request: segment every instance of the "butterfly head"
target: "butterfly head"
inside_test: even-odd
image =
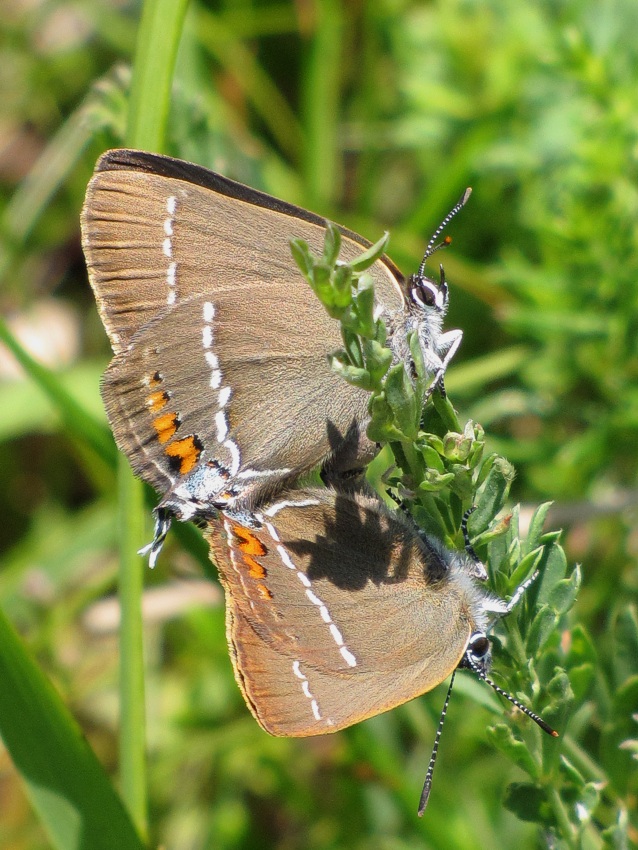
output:
[[[487,674],[491,666],[492,655],[491,648],[491,643],[486,634],[482,631],[476,631],[471,635],[462,660],[459,666],[472,669],[482,677]]]
[[[438,283],[424,274],[421,270],[417,273],[410,276],[407,283],[407,296],[410,307],[417,311],[425,312],[426,314],[444,316],[447,309],[449,298],[449,292],[442,264],[440,270],[440,279]]]

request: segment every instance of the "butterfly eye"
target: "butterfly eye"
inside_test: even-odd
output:
[[[477,660],[482,659],[487,655],[490,649],[490,642],[486,635],[480,631],[472,635],[469,642],[467,651]]]
[[[433,307],[437,305],[437,301],[438,287],[427,278],[420,275],[413,275],[410,282],[410,296],[413,302],[421,306],[429,307]]]

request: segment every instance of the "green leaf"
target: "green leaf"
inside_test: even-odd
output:
[[[324,305],[329,311],[334,305],[335,301],[331,278],[331,269],[322,263],[314,261],[312,269],[310,283],[313,290],[319,297]],[[336,314],[334,318],[340,318]]]
[[[638,711],[638,672],[627,679],[616,691],[613,697],[613,710],[615,715],[621,722],[626,723],[629,717]]]
[[[371,419],[367,429],[367,436],[373,442],[391,442],[396,440],[400,441],[403,440],[405,435],[400,432],[394,424],[394,412],[388,403],[384,393],[372,397],[369,406],[369,410]]]
[[[549,510],[553,503],[551,502],[545,502],[539,506],[534,513],[530,522],[529,528],[525,544],[525,552],[527,553],[539,547],[544,524]]]
[[[530,783],[512,783],[507,787],[503,803],[506,809],[512,812],[521,820],[537,823],[546,823],[553,820],[547,791],[539,785]]]
[[[343,311],[351,305],[353,300],[352,285],[352,274],[349,266],[338,266],[332,273],[330,280],[332,285],[332,300],[335,307]],[[341,319],[341,313],[337,313],[336,317]]]
[[[443,397],[437,390],[430,396],[435,409],[447,431],[461,431],[461,427],[455,410],[451,402],[447,396]]]
[[[381,238],[349,264],[355,273],[360,273],[366,270],[376,262],[384,253],[388,245],[390,236],[386,231]]]
[[[578,622],[571,631],[569,649],[567,655],[566,662],[567,668],[583,664],[597,665],[598,660],[596,648],[585,627]]]
[[[586,785],[586,781],[583,775],[571,761],[562,753],[561,753],[559,762],[561,773],[563,773],[570,784],[579,789],[583,789]]]
[[[326,229],[324,237],[324,242],[322,258],[326,266],[331,268],[334,267],[337,261],[341,246],[341,234],[338,228],[330,221],[326,221]]]
[[[522,741],[514,736],[512,729],[504,724],[500,723],[488,728],[487,735],[491,742],[503,752],[533,779],[537,779],[540,775],[540,767],[534,760],[527,745]]]
[[[543,710],[543,718],[552,726],[560,732],[564,729],[574,701],[574,695],[568,675],[560,668],[556,668],[554,675],[546,686],[546,691],[551,700]],[[555,764],[560,752],[553,740],[543,737],[543,744],[547,761],[551,764]]]
[[[293,258],[305,279],[310,283],[312,279],[313,259],[308,244],[304,240],[297,238],[290,239],[290,247]]]
[[[536,614],[534,618],[527,634],[526,647],[528,654],[534,658],[547,641],[555,632],[558,620],[557,616],[553,610],[548,606],[543,606]]]
[[[575,698],[579,702],[584,699],[593,683],[598,661],[596,648],[585,627],[579,623],[574,626],[569,637],[569,647],[565,661],[565,665]]]
[[[573,701],[573,695],[568,678],[564,670],[557,667],[555,673],[547,685],[547,692],[551,695],[553,699],[559,702],[564,703]]]
[[[363,360],[367,369],[371,376],[372,382],[374,387],[381,387],[381,382],[390,367],[392,360],[392,352],[375,340],[363,339]]]
[[[372,279],[367,275],[359,281],[357,290],[352,297],[352,327],[360,336],[371,340],[375,338],[376,332],[376,324],[374,318],[374,291]]]
[[[582,664],[582,665],[570,667],[568,673],[571,687],[574,693],[575,700],[580,703],[587,695],[593,683],[595,675],[596,669],[593,664]]]
[[[560,545],[554,544],[545,546],[538,567],[541,573],[540,578],[532,589],[537,604],[551,604],[552,593],[557,584],[564,579],[567,569],[567,563],[564,551]]]
[[[439,452],[438,452],[432,447],[426,444],[419,444],[420,453],[425,463],[426,467],[440,472],[444,472],[445,468],[443,461]]]
[[[419,491],[424,492],[434,492],[442,490],[454,480],[454,475],[451,473],[442,474],[437,471],[432,469],[427,469],[424,474],[423,479],[419,485]]]
[[[530,576],[537,567],[542,555],[542,549],[536,549],[523,557],[512,572],[507,581],[508,590],[512,590],[517,587],[529,576]]]
[[[634,605],[624,606],[613,622],[613,666],[614,682],[617,687],[622,686],[626,680],[638,672],[638,611]]]
[[[490,561],[499,564],[499,573],[502,572],[501,566],[503,558],[503,554],[504,536],[510,534],[510,529],[511,515],[507,515],[492,523],[486,530],[479,534],[475,535],[472,522],[473,514],[469,518],[468,524],[471,529],[475,547],[478,546],[490,545]],[[507,583],[508,588],[515,588],[520,582],[516,582],[513,577],[510,577]],[[498,542],[498,551],[494,544]],[[525,574],[524,570],[520,571]],[[501,554],[497,555],[497,551]]]
[[[55,690],[32,659],[4,616],[0,612],[0,680],[4,694],[0,702],[0,733],[14,763],[24,779],[29,796],[54,846],[60,850],[143,850],[144,845],[138,836],[121,800],[78,726]]]
[[[492,519],[503,508],[514,474],[513,467],[503,458],[496,457],[489,460],[489,471],[485,480],[477,493],[476,508],[474,519],[474,524],[477,529],[484,530],[488,526]]]
[[[454,476],[450,486],[452,493],[458,497],[461,503],[466,503],[472,500],[474,491],[474,482],[470,471],[466,467],[459,464],[452,464],[449,470]]]
[[[357,334],[349,330],[342,325],[342,337],[344,344],[344,351],[335,353],[345,363],[362,369],[367,368],[364,359],[362,342]]]
[[[375,340],[378,344],[386,346],[388,335],[388,331],[385,322],[380,320],[376,322]]]
[[[394,415],[397,428],[406,438],[414,440],[418,430],[418,421],[417,402],[413,387],[407,375],[404,364],[400,363],[390,369],[384,383],[385,397]]]
[[[417,441],[417,445],[423,454],[433,450],[442,457],[444,453],[443,446],[443,439],[438,436],[438,435],[430,433],[421,433]],[[440,457],[438,461],[442,466],[443,463]]]
[[[574,603],[580,587],[581,581],[581,571],[579,566],[576,566],[572,572],[571,576],[558,582],[549,594],[548,604],[559,614],[563,614],[570,610]]]
[[[365,369],[353,366],[343,360],[337,355],[329,355],[328,359],[331,369],[351,384],[366,390],[369,390],[372,386],[372,380],[369,372]]]

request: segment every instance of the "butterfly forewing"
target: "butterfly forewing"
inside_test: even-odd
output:
[[[82,218],[84,247],[91,283],[116,357],[107,374],[102,391],[118,444],[126,452],[136,473],[159,489],[174,488],[201,463],[222,464],[224,480],[234,479],[231,495],[256,490],[263,475],[269,491],[337,453],[340,468],[359,466],[369,460],[373,448],[364,436],[367,419],[367,394],[342,382],[331,372],[326,356],[342,345],[338,324],[329,318],[296,267],[290,251],[290,238],[304,238],[315,252],[321,252],[326,226],[321,218],[188,163],[134,151],[111,151],[101,158],[89,186]],[[372,266],[377,294],[388,315],[403,309],[402,277],[385,257]],[[343,229],[342,257],[347,260],[358,256],[370,243]],[[206,499],[214,500],[218,478],[204,488]]]
[[[165,312],[135,335],[127,351],[117,356],[105,374],[103,394],[117,443],[130,458],[135,472],[161,490],[177,482],[179,465],[166,466],[175,445],[186,436],[194,436],[203,447],[202,458],[214,457],[230,470],[239,459],[234,475],[271,470],[283,479],[320,464],[329,453],[339,451],[347,438],[358,447],[353,453],[361,464],[373,450],[359,428],[366,415],[368,394],[345,383],[327,368],[326,354],[321,335],[310,337],[304,331],[314,319],[311,301],[298,304],[295,320],[284,306],[277,310],[278,295],[267,289],[260,297],[260,310],[273,315],[274,333],[248,299],[238,304],[235,292],[218,292],[214,312],[205,297],[192,298]],[[184,335],[183,327],[197,327],[194,335]]]
[[[136,151],[116,150],[105,154],[99,161],[88,189],[82,216],[83,244],[91,281],[105,325],[115,352],[123,350],[136,332],[165,309],[194,294],[205,293],[214,299],[216,290],[254,288],[257,292],[250,299],[259,313],[259,290],[272,285],[281,290],[283,304],[286,288],[305,291],[313,298],[295,265],[290,252],[290,238],[304,238],[317,253],[322,250],[326,222],[318,216],[227,179],[198,166],[165,157]],[[401,274],[386,257],[371,269],[380,298],[390,311],[402,308]],[[371,244],[343,228],[343,258],[350,261]],[[339,333],[336,325],[330,337],[339,345]],[[316,301],[316,312],[321,315],[323,308]]]

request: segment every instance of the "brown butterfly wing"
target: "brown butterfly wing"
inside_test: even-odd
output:
[[[325,356],[342,345],[338,324],[329,318],[293,263],[289,242],[292,237],[304,238],[316,252],[322,248],[326,222],[318,216],[250,189],[197,166],[156,155],[127,150],[109,152],[100,159],[88,188],[82,217],[83,243],[91,284],[116,357],[105,377],[103,394],[118,445],[126,452],[136,473],[160,490],[175,484],[202,459],[216,459],[234,472],[271,470],[283,481],[282,469],[289,469],[291,478],[321,462],[336,451],[344,457],[339,466],[346,469],[369,460],[372,447],[364,437],[367,400],[366,394],[339,381],[330,370]],[[402,309],[401,273],[385,258],[371,267],[378,297],[390,312]],[[343,228],[342,255],[349,260],[370,244]],[[207,338],[203,338],[205,304],[213,314]],[[222,405],[227,423],[220,428],[215,419]],[[211,363],[219,359],[219,375]]]
[[[100,313],[115,352],[125,350],[133,335],[166,309],[198,293],[213,298],[218,290],[253,290],[249,298],[264,322],[270,317],[259,310],[259,293],[265,288],[274,287],[280,295],[280,306],[291,298],[314,301],[317,316],[322,316],[324,310],[312,294],[292,260],[289,242],[292,237],[305,239],[315,251],[321,252],[326,222],[314,214],[261,193],[195,165],[170,158],[138,151],[112,150],[100,158],[87,190],[82,216],[83,248]],[[386,257],[371,268],[379,298],[391,311],[402,308],[402,274]],[[343,227],[343,257],[351,260],[371,244]],[[340,344],[338,327],[332,323],[333,348]]]
[[[473,598],[467,583],[436,560],[411,528],[387,512],[378,499],[318,488],[289,491],[257,513],[257,527],[230,515],[210,523],[207,535],[227,593],[227,633],[238,682],[254,715],[267,731],[281,735],[309,735],[335,731],[395,706],[435,687],[459,664],[473,626]]]
[[[135,473],[162,491],[176,484],[183,471],[188,474],[196,463],[214,458],[237,475],[271,470],[282,481],[320,464],[331,452],[343,453],[347,442],[352,447],[350,464],[363,464],[375,451],[365,436],[368,394],[345,383],[330,370],[326,357],[324,329],[328,333],[329,318],[315,314],[313,302],[298,302],[294,319],[284,307],[277,309],[278,294],[268,289],[260,295],[260,313],[248,299],[237,301],[235,293],[218,292],[214,303],[199,297],[186,300],[150,323],[134,336],[126,351],[115,357],[104,377],[103,396],[117,444],[128,455]],[[188,437],[200,452],[175,453]],[[318,324],[322,321],[320,332],[309,334],[309,329]],[[236,480],[242,487],[250,482],[245,478]],[[273,316],[266,323],[261,315]],[[268,481],[257,476],[257,484]]]

